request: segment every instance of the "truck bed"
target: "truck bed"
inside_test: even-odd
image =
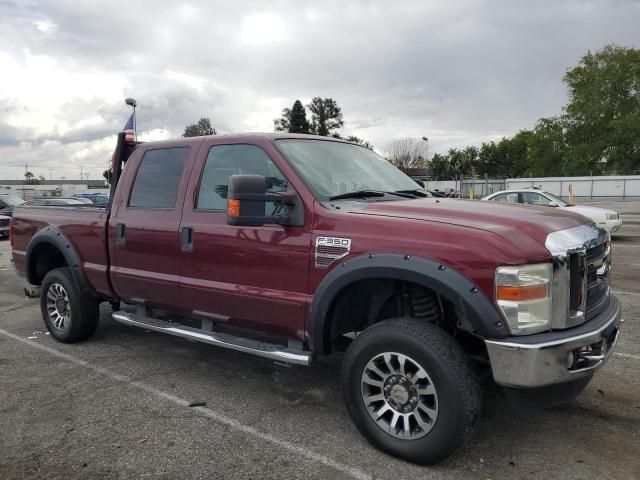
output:
[[[12,231],[13,259],[16,270],[21,274],[25,274],[27,267],[25,263],[28,245],[34,235],[45,227],[51,227],[56,229],[67,238],[80,257],[81,267],[85,274],[88,282],[97,292],[112,296],[112,292],[108,277],[108,271],[109,265],[106,227],[109,214],[107,205],[88,205],[50,206],[21,206],[15,208],[12,220]]]

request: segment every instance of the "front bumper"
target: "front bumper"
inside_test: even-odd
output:
[[[621,228],[622,224],[622,221],[619,217],[618,219],[608,220],[605,222],[599,222],[598,225],[606,230],[611,234],[616,232]]]
[[[619,329],[622,322],[620,301],[611,294],[608,307],[595,318],[580,326],[565,330],[548,332],[534,335],[496,340],[485,340],[490,359],[494,379],[498,385],[519,388],[535,388],[575,381],[581,378],[589,377],[604,364],[613,351],[618,339]]]

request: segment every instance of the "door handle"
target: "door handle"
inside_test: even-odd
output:
[[[193,227],[183,227],[181,231],[181,250],[185,252],[189,252],[193,251]]]
[[[119,245],[126,245],[125,228],[125,224],[121,223],[116,224],[116,244]]]

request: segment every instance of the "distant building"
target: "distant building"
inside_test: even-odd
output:
[[[23,180],[0,180],[0,193],[10,193],[18,196],[26,200],[30,200],[34,198],[53,196],[66,197],[75,194],[91,192],[94,193],[109,193],[109,187],[104,180],[37,180],[37,184],[29,183]]]

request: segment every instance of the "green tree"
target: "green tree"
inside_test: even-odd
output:
[[[331,98],[314,97],[311,102],[307,106],[311,113],[311,125],[310,129],[311,133],[322,136],[329,136],[336,130],[342,127],[344,123],[341,109],[335,100]]]
[[[216,130],[212,126],[209,118],[203,117],[194,124],[191,124],[186,127],[182,136],[185,137],[191,137],[202,136],[215,135],[217,134]]]
[[[632,173],[640,171],[640,50],[609,45],[595,53],[589,52],[582,57],[578,65],[568,71],[563,78],[569,89],[569,102],[565,108],[567,127],[567,142],[571,149],[569,161],[576,164],[570,166],[569,170],[583,170],[583,173],[604,171],[605,172]]]
[[[535,127],[529,138],[529,149],[527,154],[528,162],[528,167],[527,172],[532,176],[556,176],[560,175],[571,174],[571,167],[567,161],[568,150],[565,140],[564,120],[560,117],[551,117],[549,118],[542,118],[537,122]]]
[[[475,165],[475,174],[498,178],[517,177],[524,175],[528,171],[529,165],[529,151],[532,132],[527,130],[523,130],[510,138],[503,138],[497,143],[492,141],[483,143],[478,152],[478,156]]]
[[[450,178],[450,168],[449,161],[447,156],[436,153],[433,157],[429,163],[430,176],[438,180],[444,180]]]
[[[37,184],[37,180],[32,172],[28,171],[26,171],[24,175],[25,177],[25,182],[28,184]]]
[[[281,117],[274,120],[274,127],[275,131],[282,131],[292,133],[301,133],[306,134],[310,133],[310,125],[306,116],[306,110],[300,100],[296,100],[291,109],[285,107],[282,111]]]
[[[356,136],[350,135],[345,138],[346,141],[360,145],[371,150],[375,147],[371,144],[367,141]],[[337,138],[341,138],[339,135]]]
[[[113,178],[111,169],[110,169],[103,171],[103,177],[104,177],[107,184],[110,185],[112,184],[112,178]]]

